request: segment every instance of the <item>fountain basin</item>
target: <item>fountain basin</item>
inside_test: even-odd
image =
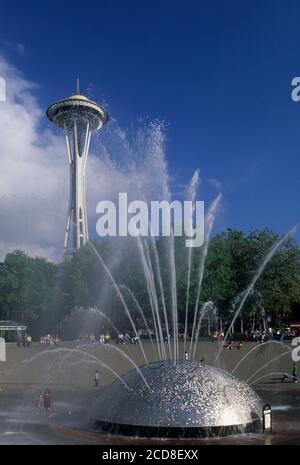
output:
[[[244,382],[224,370],[202,362],[180,360],[175,365],[173,361],[158,362],[140,367],[141,374],[136,370],[130,371],[121,377],[126,386],[118,379],[103,389],[94,407],[91,415],[94,430],[118,435],[148,437],[198,437],[221,436],[256,431],[261,429],[262,403],[257,394]],[[145,384],[144,377],[150,389]]]

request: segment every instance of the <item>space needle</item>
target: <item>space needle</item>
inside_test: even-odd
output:
[[[75,94],[65,99],[56,102],[49,106],[47,110],[47,115],[50,121],[60,128],[64,129],[66,138],[67,154],[70,171],[70,185],[69,204],[66,229],[64,240],[64,252],[70,252],[81,247],[89,239],[88,230],[87,213],[85,195],[85,174],[91,136],[91,132],[98,130],[107,122],[109,117],[105,108],[101,105],[89,99],[80,93],[79,84],[79,79],[77,79],[77,89]]]

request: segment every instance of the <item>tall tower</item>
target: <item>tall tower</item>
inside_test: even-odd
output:
[[[47,115],[50,121],[60,128],[65,130],[68,161],[70,169],[70,185],[69,204],[67,222],[64,243],[64,252],[80,248],[88,239],[88,227],[85,194],[85,173],[90,141],[91,131],[100,129],[108,120],[108,114],[104,107],[80,94],[79,85],[79,80],[77,80],[77,89],[75,94],[66,99],[60,100],[49,106],[47,110]]]

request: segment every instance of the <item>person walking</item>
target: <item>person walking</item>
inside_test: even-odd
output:
[[[94,379],[95,383],[95,387],[98,387],[100,378],[100,375],[97,369],[95,372],[95,377]]]
[[[298,383],[297,372],[297,367],[295,363],[293,363],[292,378],[294,383]]]

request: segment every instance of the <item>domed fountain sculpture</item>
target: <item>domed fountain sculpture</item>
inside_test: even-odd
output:
[[[94,429],[108,433],[129,436],[154,437],[202,437],[224,435],[254,431],[260,429],[261,425],[262,403],[254,391],[244,382],[225,371],[209,364],[190,361],[180,360],[175,364],[171,361],[153,363],[140,367],[141,373],[136,370],[131,371],[122,377],[122,383],[119,379],[104,388],[93,411],[94,423]]]

